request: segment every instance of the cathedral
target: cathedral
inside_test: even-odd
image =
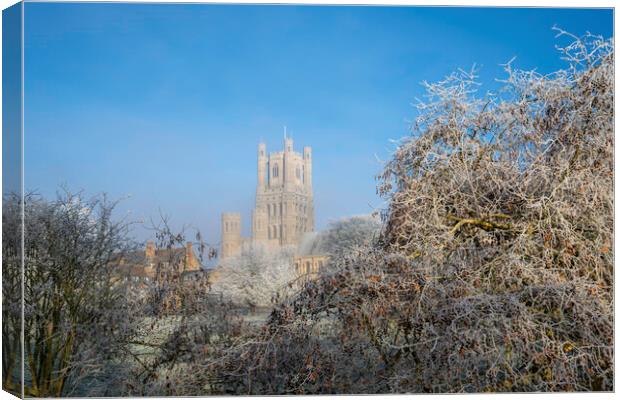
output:
[[[240,213],[231,212],[223,213],[221,223],[221,258],[223,259],[236,255],[243,243],[249,242],[262,243],[272,247],[293,245],[297,247],[305,233],[314,232],[314,212],[312,188],[312,152],[310,147],[303,147],[303,153],[295,152],[292,139],[285,136],[283,151],[267,153],[266,145],[262,143],[258,144],[257,161],[257,181],[255,206],[252,213],[251,238],[244,238],[241,234],[241,217]]]

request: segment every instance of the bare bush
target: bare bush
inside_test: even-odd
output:
[[[72,394],[86,382],[96,390],[109,362],[121,352],[124,339],[133,335],[135,327],[125,299],[124,287],[113,279],[112,260],[116,253],[131,246],[126,236],[127,224],[123,222],[113,223],[110,216],[115,205],[101,196],[86,200],[80,194],[61,193],[55,201],[47,201],[36,195],[28,195],[23,199],[24,224],[24,268],[22,277],[24,285],[24,339],[25,395],[30,396],[58,396]],[[5,198],[4,206],[8,213],[3,222],[3,245],[10,256],[3,259],[4,271],[22,274],[19,264],[20,254],[15,254],[16,243],[20,241],[21,229],[16,229],[21,200],[19,196]],[[21,341],[15,331],[21,332],[21,326],[14,326],[16,321],[11,321],[12,332],[3,332],[3,350],[6,355],[20,353]],[[10,378],[17,365],[8,362],[2,366],[6,386],[11,386]],[[14,292],[3,286],[6,294]],[[7,284],[16,280],[3,280]]]
[[[23,295],[22,288],[23,277],[22,270],[22,206],[21,197],[16,194],[8,194],[3,197],[2,222],[2,336],[2,388],[20,397],[22,390],[21,386],[22,374],[21,367],[23,360],[21,348],[22,302]]]
[[[418,107],[423,111],[414,128],[416,135],[402,143],[383,173],[380,191],[390,199],[385,236],[387,248],[411,258],[414,269],[424,272],[430,296],[421,297],[425,314],[417,317],[437,332],[419,337],[421,343],[431,339],[438,345],[419,350],[425,366],[421,389],[433,383],[440,391],[525,390],[608,390],[612,389],[613,320],[612,299],[613,271],[612,245],[613,225],[613,49],[611,41],[589,34],[560,49],[570,65],[568,69],[544,76],[535,72],[514,70],[509,63],[503,94],[479,99],[475,95],[475,76],[470,73],[458,73],[438,84],[428,84],[429,99]],[[440,325],[436,316],[443,315]]]

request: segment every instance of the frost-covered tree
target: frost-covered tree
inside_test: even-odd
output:
[[[323,254],[327,254],[335,258],[338,258],[352,251],[366,248],[374,242],[378,237],[381,227],[380,219],[372,215],[345,217],[331,222],[325,230],[318,235],[318,251]]]
[[[126,340],[134,334],[134,321],[123,283],[115,279],[113,259],[130,245],[127,235],[127,223],[113,222],[111,216],[115,205],[102,197],[86,199],[79,194],[62,193],[52,202],[35,195],[28,195],[23,199],[24,237],[24,329],[25,395],[52,397],[72,394],[87,380],[90,387],[95,389],[109,362],[121,353]],[[11,299],[15,297],[14,288],[5,285],[15,281],[13,274],[21,275],[20,254],[17,248],[20,241],[19,214],[21,200],[19,196],[7,196],[4,201],[5,211],[3,218],[3,249],[9,257],[3,258],[3,268],[12,279],[3,281],[3,292]],[[10,328],[3,327],[3,354],[8,361],[12,361],[11,355],[20,352],[21,343]],[[15,384],[11,381],[12,369],[19,367],[14,362],[3,363],[4,386],[10,389]],[[8,324],[16,322],[9,318]]]
[[[261,244],[253,243],[244,245],[237,255],[224,260],[218,272],[218,277],[212,286],[213,291],[222,293],[224,297],[238,304],[252,308],[269,306],[286,294],[290,288],[289,284],[297,278],[293,264],[294,247],[287,247],[280,249],[271,249]]]

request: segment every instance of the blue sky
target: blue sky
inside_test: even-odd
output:
[[[247,233],[256,183],[256,146],[262,138],[270,151],[280,150],[285,124],[299,150],[305,145],[313,146],[315,203],[317,228],[324,228],[328,221],[343,216],[368,213],[384,205],[375,193],[375,175],[382,169],[377,159],[387,159],[394,147],[390,140],[408,135],[408,122],[417,116],[411,104],[423,94],[420,81],[437,81],[457,68],[480,64],[483,90],[495,88],[494,78],[502,76],[501,64],[516,56],[516,67],[549,72],[564,66],[553,47],[557,42],[551,29],[554,24],[579,35],[588,31],[608,36],[612,35],[612,10],[560,9],[271,6],[26,3],[25,18],[25,187],[52,197],[60,184],[92,194],[105,192],[114,198],[129,197],[119,204],[119,213],[130,212],[133,219],[156,217],[160,209],[177,224],[187,223],[200,228],[211,243],[219,241],[220,212],[240,210]],[[138,228],[136,235],[143,239],[146,233]]]
[[[2,45],[3,71],[2,94],[3,98],[2,121],[2,194],[21,193],[21,128],[21,51],[21,5],[17,4],[3,10],[2,21]]]

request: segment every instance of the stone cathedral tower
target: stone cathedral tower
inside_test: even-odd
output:
[[[256,201],[252,216],[252,236],[249,240],[274,246],[298,245],[304,233],[314,231],[314,210],[312,188],[312,152],[310,147],[304,147],[302,155],[294,151],[292,139],[285,136],[283,151],[268,154],[265,144],[258,144]],[[226,258],[238,253],[240,246],[247,240],[241,237],[240,215],[236,213],[224,213],[222,219],[221,257]]]

